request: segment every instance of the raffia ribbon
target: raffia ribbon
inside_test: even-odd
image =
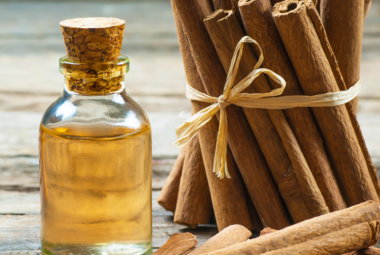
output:
[[[236,47],[227,76],[223,94],[218,98],[207,95],[196,90],[187,83],[186,90],[186,97],[192,100],[210,103],[213,104],[195,114],[183,124],[176,129],[177,139],[175,145],[181,147],[191,140],[208,121],[220,110],[219,128],[217,136],[217,141],[213,167],[213,170],[221,180],[225,177],[230,178],[227,167],[226,157],[227,151],[227,120],[226,107],[232,104],[242,107],[268,109],[287,109],[297,107],[331,107],[341,105],[350,101],[359,94],[361,86],[360,80],[353,86],[346,91],[332,92],[310,96],[300,95],[276,97],[281,95],[285,89],[286,83],[284,79],[273,71],[264,68],[260,68],[264,58],[260,45],[254,40],[248,36],[244,36],[239,42]],[[260,57],[252,72],[237,84],[233,87],[234,82],[238,69],[243,50],[244,43],[253,43],[257,45],[260,50]],[[266,74],[280,85],[280,88],[274,89],[267,93],[242,93],[252,82],[256,78],[262,73]]]

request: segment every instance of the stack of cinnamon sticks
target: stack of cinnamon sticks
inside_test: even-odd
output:
[[[227,166],[231,178],[219,179],[213,171],[213,165],[219,121],[219,116],[212,118],[182,150],[157,201],[165,208],[174,213],[174,221],[192,228],[208,223],[214,215],[219,231],[235,223],[252,230],[260,230],[264,227],[278,229],[370,200],[379,201],[380,183],[370,157],[356,117],[356,105],[354,100],[346,104],[334,107],[300,108],[277,110],[242,108],[232,105],[227,106],[228,137]],[[362,29],[364,16],[370,2],[356,1],[321,0],[319,11],[311,0],[286,0],[281,2],[266,0],[171,0],[188,85],[215,98],[222,94],[235,48],[242,37],[248,35],[260,44],[264,57],[263,67],[272,70],[284,78],[287,84],[283,95],[313,95],[330,92],[343,91],[357,83],[359,79]],[[258,47],[245,46],[236,77],[236,84],[253,70],[260,52]],[[248,93],[266,93],[279,86],[262,74],[243,92]],[[193,114],[207,107],[207,103],[192,100]],[[333,54],[339,47],[339,54]]]

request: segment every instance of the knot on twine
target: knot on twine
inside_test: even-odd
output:
[[[220,110],[224,110],[229,104],[230,106],[230,103],[226,102],[224,98],[224,95],[220,95],[222,96],[219,96],[218,101],[218,103],[217,101]]]
[[[225,177],[230,178],[227,166],[226,155],[227,157],[227,120],[226,107],[232,104],[242,107],[250,108],[271,109],[287,109],[297,107],[331,107],[344,104],[355,98],[360,93],[361,84],[360,80],[353,86],[347,90],[343,91],[325,93],[312,96],[299,95],[293,96],[283,96],[279,97],[284,91],[286,84],[285,80],[279,75],[269,69],[259,68],[264,60],[262,49],[258,43],[249,36],[244,36],[239,42],[236,47],[231,62],[224,88],[223,94],[218,97],[213,97],[195,90],[187,83],[186,90],[186,95],[188,99],[213,104],[195,114],[183,124],[176,129],[177,139],[175,145],[182,147],[190,141],[209,120],[220,110],[219,128],[217,136],[217,141],[213,167],[213,170],[221,180]],[[257,45],[260,51],[260,57],[252,72],[250,73],[236,85],[233,86],[238,69],[243,50],[244,43],[253,43]],[[266,74],[281,86],[278,88],[266,93],[241,93],[262,73]]]

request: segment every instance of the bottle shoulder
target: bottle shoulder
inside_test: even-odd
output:
[[[143,110],[124,90],[119,93],[97,96],[85,96],[74,93],[68,93],[65,89],[62,94],[46,111],[43,116],[41,123],[44,128],[63,134],[71,136],[92,137],[114,137],[137,134],[143,132],[150,131],[150,125],[149,120],[146,114]]]

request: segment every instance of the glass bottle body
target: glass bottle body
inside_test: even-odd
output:
[[[43,254],[149,254],[151,250],[152,220],[151,195],[151,131],[149,122],[144,112],[125,92],[123,81],[116,91],[85,94],[73,92],[66,86],[60,98],[48,108],[41,123],[40,134],[40,163],[42,215],[42,227],[41,236]]]

